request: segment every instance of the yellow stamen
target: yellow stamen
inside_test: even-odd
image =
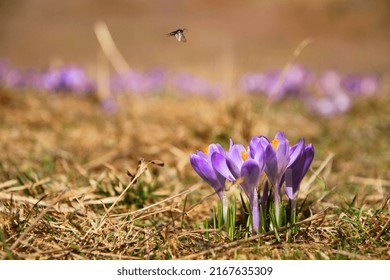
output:
[[[272,147],[273,145],[274,150],[277,150],[278,144],[279,143],[278,139],[274,139],[271,141]]]
[[[249,155],[247,151],[241,151],[240,154],[241,152],[241,156],[244,161],[246,161],[248,159]]]
[[[209,151],[209,146],[208,146],[204,148],[203,151],[205,155],[208,155]]]

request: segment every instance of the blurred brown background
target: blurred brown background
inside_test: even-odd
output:
[[[173,70],[190,70],[196,72],[203,72],[217,76],[221,71],[229,67],[238,73],[283,67],[292,56],[292,52],[303,39],[310,38],[314,41],[303,52],[297,61],[315,69],[333,68],[343,71],[359,72],[368,71],[382,73],[390,70],[390,0],[318,0],[314,1],[292,0],[275,0],[228,1],[224,0],[202,1],[188,0],[184,1],[174,0],[163,1],[121,0],[112,1],[94,0],[65,1],[60,0],[0,0],[0,57],[9,59],[12,64],[22,67],[45,67],[54,61],[87,65],[90,69],[94,67],[99,46],[93,31],[93,24],[98,20],[105,20],[117,45],[130,65],[135,68],[147,68],[153,66],[163,66]],[[187,44],[182,44],[164,34],[178,28],[187,28]]]

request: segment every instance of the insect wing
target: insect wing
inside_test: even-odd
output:
[[[181,32],[177,32],[175,35],[176,39],[181,42],[187,42],[187,41],[183,33]]]

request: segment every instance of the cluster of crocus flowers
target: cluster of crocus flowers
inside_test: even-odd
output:
[[[351,107],[355,98],[374,96],[381,91],[381,77],[371,74],[349,74],[343,75],[335,70],[327,70],[321,73],[317,73],[299,64],[292,64],[289,68],[244,74],[237,81],[238,88],[244,93],[253,95],[258,94],[265,95],[273,100],[281,100],[285,98],[295,98],[302,101],[310,112],[326,117],[330,117],[347,112]],[[113,74],[108,77],[108,87],[110,94],[107,99],[102,101],[102,108],[109,112],[114,112],[120,107],[116,103],[117,96],[129,94],[143,96],[151,96],[167,92],[176,94],[180,96],[199,96],[213,98],[223,98],[223,85],[210,81],[206,78],[186,72],[173,72],[161,67],[155,67],[146,71],[133,69],[119,74]],[[59,92],[80,95],[86,95],[97,91],[98,80],[90,77],[85,69],[78,65],[65,65],[45,70],[31,69],[25,70],[17,68],[0,58],[0,86],[12,89],[41,91],[55,93]]]
[[[274,100],[279,100],[293,97],[302,101],[310,112],[326,117],[330,117],[347,112],[351,107],[355,98],[373,96],[381,91],[381,81],[378,76],[371,74],[350,74],[344,75],[334,70],[326,70],[321,73],[317,73],[299,64],[292,64],[285,73],[284,70],[275,70],[256,73],[250,73],[244,74],[238,82],[238,85],[241,90],[249,94],[264,94]]]
[[[290,201],[295,205],[296,194],[298,193],[300,183],[308,170],[314,157],[314,147],[310,144],[306,146],[303,138],[298,141],[295,145],[290,146],[288,140],[283,132],[278,132],[273,140],[269,140],[263,136],[254,136],[251,140],[249,146],[245,147],[240,144],[235,144],[231,139],[229,149],[225,151],[220,144],[211,144],[203,151],[198,151],[194,154],[190,154],[190,162],[196,173],[214,189],[223,203],[223,209],[227,209],[227,201],[225,187],[226,181],[236,182],[248,198],[252,216],[252,226],[254,232],[259,232],[260,222],[260,207],[265,208],[265,204],[269,196],[269,185],[272,186],[271,193],[273,193],[273,201],[275,208],[275,215],[277,223],[279,219],[279,208],[282,198],[282,188]],[[262,186],[260,182],[264,182],[261,199],[259,199]],[[266,174],[266,180],[261,180],[263,174]]]

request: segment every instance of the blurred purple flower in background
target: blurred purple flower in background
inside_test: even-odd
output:
[[[86,94],[94,90],[95,86],[94,87],[94,82],[88,77],[86,72],[85,71],[85,70],[80,67],[76,66],[67,66],[69,67],[64,67],[62,70],[62,81],[61,86],[63,87],[64,91],[67,91],[82,94]]]
[[[41,75],[41,86],[44,91],[53,92],[70,92],[82,95],[87,94],[95,90],[94,81],[88,77],[84,69],[80,67],[76,66],[65,66],[48,70]]]
[[[374,94],[379,91],[380,87],[380,80],[377,76],[371,75],[358,75],[354,74],[356,75],[348,75],[343,78],[341,82],[342,87],[348,92],[348,94],[354,97],[357,96],[370,96]]]
[[[9,88],[22,89],[24,86],[24,76],[21,70],[13,67],[12,68],[6,60],[0,60],[0,82],[4,87]]]
[[[264,93],[267,97],[272,97],[275,101],[285,97],[293,96],[297,96],[301,94],[303,89],[312,79],[312,73],[306,68],[298,64],[294,64],[285,70],[285,74],[282,70],[274,70],[263,73],[258,73],[246,74],[238,81],[239,88],[243,91],[249,93]]]
[[[188,73],[179,73],[173,76],[172,81],[174,87],[177,92],[184,95],[197,95],[202,96],[217,97],[221,95],[222,91],[221,87],[206,80],[200,77],[194,76]]]
[[[285,76],[282,82],[279,90],[282,96],[286,97],[297,96],[301,95],[303,91],[302,89],[306,87],[308,83],[312,83],[313,75],[309,70],[301,65],[297,64],[294,64],[287,68]],[[275,85],[275,91],[278,90],[277,87],[279,85]],[[280,73],[281,76],[284,73]]]
[[[61,81],[61,73],[60,69],[50,69],[46,71],[41,75],[41,82],[42,90],[49,92],[56,92],[60,89]]]
[[[16,69],[10,69],[4,74],[3,81],[4,85],[6,88],[10,88],[23,89],[24,87],[24,76],[22,72],[20,70]]]
[[[282,70],[273,70],[260,73],[246,73],[238,81],[238,86],[241,91],[250,94],[262,94],[274,100],[279,100],[290,97],[299,97],[311,113],[327,117],[331,117],[346,112],[350,109],[354,98],[372,96],[381,90],[381,81],[379,77],[374,75],[351,74],[342,76],[335,71],[329,70],[317,75],[304,66],[297,64],[293,64]],[[216,98],[222,96],[223,87],[204,78],[184,72],[170,73],[165,68],[157,67],[146,71],[131,70],[125,73],[112,75],[109,79],[110,93],[113,95],[130,93],[145,96],[161,93],[171,88],[181,96],[204,96]],[[84,95],[96,91],[96,80],[90,78],[82,67],[75,65],[62,66],[41,72],[33,70],[22,71],[12,66],[5,60],[0,60],[0,85],[7,88],[51,92],[55,93],[60,92]],[[107,110],[106,105],[103,109]]]
[[[39,92],[42,91],[42,84],[41,73],[38,72],[38,71],[31,69],[25,72],[23,76],[25,77],[23,77],[24,83],[23,81],[24,88],[28,90],[29,89],[35,90]]]
[[[252,94],[255,93],[263,93],[268,95],[275,84],[277,80],[279,75],[277,71],[271,71],[273,72],[261,73],[250,73],[244,74],[240,80],[239,79],[238,85],[241,91]]]
[[[168,73],[167,70],[161,67],[156,67],[147,71],[147,75],[152,86],[152,90],[156,92],[161,91],[165,89],[168,77]]]
[[[115,95],[122,94],[134,94],[142,96],[146,96],[162,92],[166,87],[168,76],[167,71],[160,67],[156,67],[144,72],[136,70],[131,70],[127,72],[118,74],[114,74],[109,78],[110,90],[111,94]]]
[[[149,95],[158,92],[162,91],[165,87],[167,76],[167,74],[165,70],[161,68],[154,68],[146,72],[132,70],[125,73],[113,75],[110,79],[110,86],[112,94],[128,93],[132,93],[142,95]]]
[[[111,97],[108,97],[101,100],[101,105],[103,110],[108,113],[114,113],[118,111],[118,105],[115,99]]]
[[[317,80],[316,87],[314,87],[317,91],[313,94],[307,94],[302,97],[308,109],[313,113],[327,117],[331,117],[348,111],[350,107],[352,102],[351,97],[347,93],[341,86],[341,76],[337,72],[333,71],[325,71]]]
[[[317,114],[326,117],[331,117],[348,111],[352,104],[352,98],[359,96],[371,96],[378,92],[381,86],[380,80],[377,76],[371,75],[348,75],[343,77],[335,71],[329,70],[317,76],[308,69],[298,64],[294,64],[289,68],[287,68],[285,74],[283,71],[275,70],[262,73],[252,73],[244,74],[238,83],[239,88],[244,92],[249,93],[261,93],[276,100],[279,100],[288,97],[299,97],[313,114]]]

